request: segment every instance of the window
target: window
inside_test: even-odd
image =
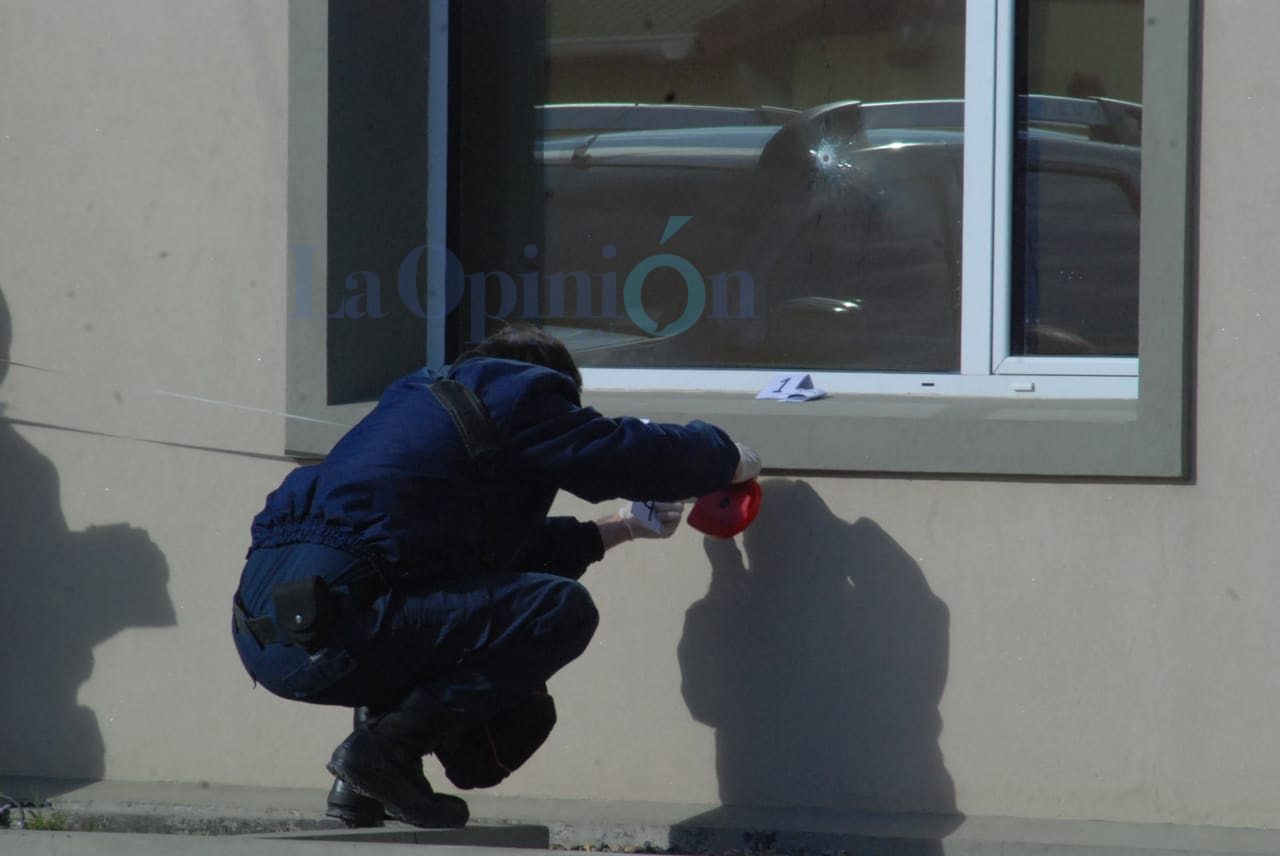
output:
[[[453,314],[427,323],[440,362],[494,318],[538,319],[557,330],[578,354],[592,401],[608,411],[677,419],[707,417],[761,445],[774,466],[814,470],[1174,477],[1189,475],[1187,326],[1195,3],[1185,0],[1035,0],[797,3],[733,0],[663,4],[624,0],[547,0],[541,20],[485,21],[487,42],[466,34],[480,22],[459,3],[449,11],[452,251],[477,230],[458,223],[488,215],[491,246],[462,251],[451,277],[438,276],[434,293]],[[802,406],[755,401],[749,396],[779,371],[809,371],[832,398]],[[508,141],[502,157],[481,159],[474,144],[485,137]],[[535,24],[548,34],[534,51],[527,48]],[[531,124],[508,117],[512,104],[525,106]]]
[[[429,335],[423,315],[433,304],[413,281],[403,295],[398,287],[400,265],[414,247],[443,240],[443,219],[428,217],[428,186],[441,187],[440,177],[430,175],[431,153],[444,150],[434,135],[447,126],[443,99],[430,100],[431,85],[442,86],[442,69],[430,63],[448,55],[431,24],[438,10],[416,0],[391,0],[371,6],[354,0],[333,0],[327,3],[293,2],[290,7],[289,205],[288,398],[287,451],[303,456],[323,454],[350,424],[354,424],[391,379],[422,366],[442,337]]]
[[[471,332],[459,319],[484,315],[484,306],[463,303],[463,270],[520,271],[522,248],[539,229],[535,210],[512,201],[535,198],[537,183],[524,142],[533,138],[533,81],[525,72],[535,64],[542,14],[536,4],[467,4],[437,0],[383,0],[373,5],[357,0],[290,0],[288,356],[286,451],[300,457],[322,456],[392,380],[425,364],[443,365]],[[475,93],[466,122],[459,118],[464,102],[450,91]],[[502,62],[464,62],[492,51]]]
[[[1022,196],[1014,242],[1010,352],[1017,356],[1082,355],[1138,356],[1139,189],[1132,176],[1092,172],[1082,173],[1042,163],[1035,171],[1028,171],[1021,180]]]
[[[601,245],[607,245],[614,282],[630,297],[611,318],[564,315],[545,319],[576,343],[581,364],[615,371],[587,371],[588,385],[640,388],[692,382],[723,389],[758,390],[777,369],[827,370],[833,372],[952,372],[960,369],[961,279],[966,8],[963,0],[927,4],[862,2],[806,4],[712,0],[674,8],[616,0],[580,9],[572,2],[550,3],[547,123],[555,132],[542,148],[548,230],[543,275],[600,268]],[[640,281],[632,272],[657,253],[679,257],[688,267],[657,266]],[[679,322],[697,290],[710,292],[703,315],[691,324]],[[858,383],[834,374],[823,382]],[[685,283],[686,270],[705,284]]]

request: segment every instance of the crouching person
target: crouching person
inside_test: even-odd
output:
[[[392,383],[372,412],[341,439],[322,463],[291,471],[253,521],[251,546],[234,600],[234,641],[245,668],[255,681],[283,699],[354,708],[354,730],[334,751],[326,768],[335,776],[328,812],[354,826],[376,823],[385,815],[421,827],[459,827],[469,819],[465,800],[434,791],[422,772],[421,758],[434,752],[454,785],[462,789],[493,786],[530,757],[555,725],[555,709],[545,682],[584,651],[596,628],[598,613],[579,577],[609,549],[634,538],[669,538],[681,521],[681,500],[759,475],[760,458],[709,423],[649,424],[635,418],[608,418],[580,404],[581,377],[565,345],[535,328],[509,328],[491,337],[457,362],[445,376],[425,369]],[[615,498],[655,502],[657,525],[646,525],[624,508],[594,523],[546,515],[561,488],[592,503]]]

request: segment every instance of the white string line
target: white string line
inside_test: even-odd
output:
[[[289,419],[346,428],[352,428],[352,424],[252,406],[221,400],[158,389],[145,390],[153,394],[202,403],[276,416]],[[41,367],[8,359],[0,358],[0,363],[30,370],[59,375],[77,380],[79,379],[73,374],[60,370]],[[140,391],[135,388],[123,387],[122,389],[129,392]]]
[[[346,428],[352,428],[352,424],[278,411],[214,399],[156,389],[151,389],[152,393],[176,398],[265,414],[280,416],[285,418]]]
[[[254,452],[246,450],[154,439],[43,422],[11,418],[0,415],[0,421],[9,425],[67,432],[75,434],[136,442],[144,444],[231,455],[256,459],[283,462],[297,462],[297,456]]]

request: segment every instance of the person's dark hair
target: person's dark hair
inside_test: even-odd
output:
[[[541,365],[568,375],[580,390],[583,384],[580,373],[567,347],[556,337],[538,326],[527,324],[511,324],[491,333],[485,340],[460,356],[457,362],[484,356],[515,360]]]

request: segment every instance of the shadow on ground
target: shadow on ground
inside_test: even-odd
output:
[[[860,847],[885,837],[907,836],[892,845],[894,854],[940,854],[940,839],[960,826],[953,785],[938,744],[942,724],[938,707],[947,677],[949,617],[945,604],[931,592],[921,568],[882,528],[866,517],[850,523],[836,517],[806,481],[772,480],[764,483],[764,501],[759,519],[740,538],[745,556],[734,540],[705,539],[713,576],[707,595],[688,610],[679,652],[684,698],[694,718],[715,728],[720,809],[686,820],[672,829],[672,844],[685,850],[725,844],[747,850],[805,846],[796,834],[766,828],[747,830],[739,841],[708,841],[708,830],[749,827],[755,806],[790,812],[798,830],[815,831],[830,822]],[[867,838],[846,825],[851,813],[865,815]]]
[[[93,648],[126,627],[172,626],[177,620],[167,590],[168,566],[164,556],[144,531],[122,523],[70,531],[61,508],[58,474],[52,462],[21,436],[6,416],[0,399],[0,456],[5,472],[0,484],[0,527],[4,540],[0,601],[0,654],[5,662],[0,705],[0,775],[65,780],[68,789],[80,781],[102,778],[104,767],[104,745],[95,712],[78,703],[77,690],[93,673]],[[10,366],[11,318],[0,292],[0,384]],[[19,799],[46,799],[58,793],[9,794]]]

